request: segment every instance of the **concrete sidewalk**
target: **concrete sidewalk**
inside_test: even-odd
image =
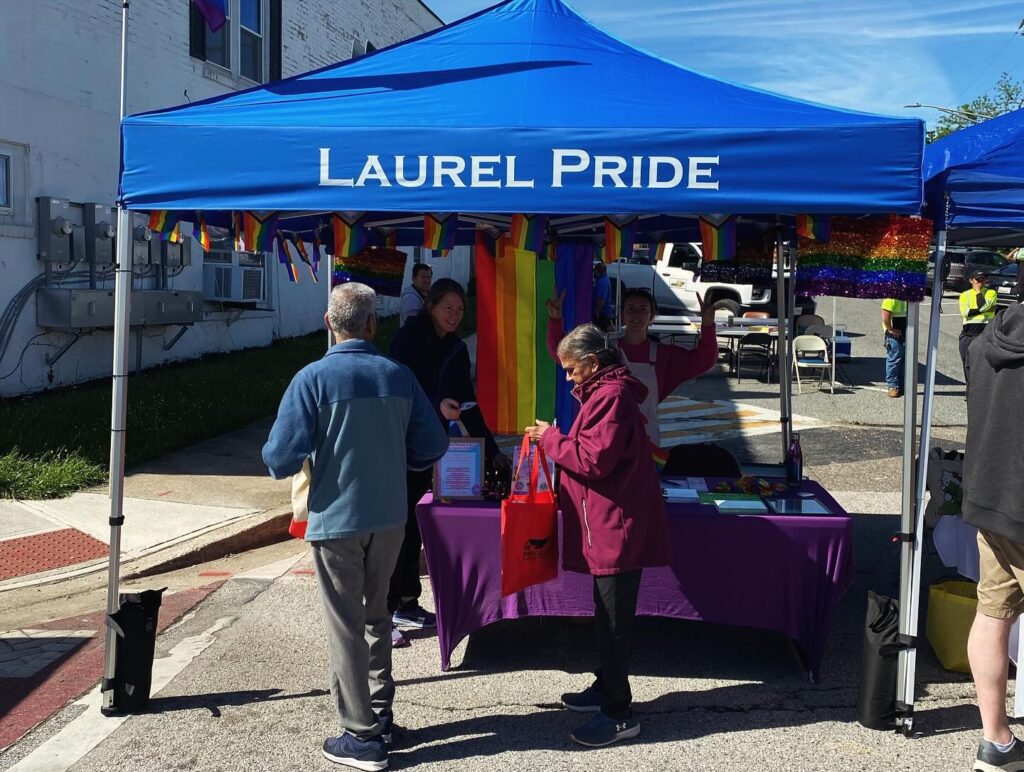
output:
[[[285,538],[291,511],[289,482],[271,480],[259,454],[272,422],[267,419],[226,435],[178,451],[132,469],[126,477],[121,550],[125,576],[180,565],[185,561],[207,559],[264,543],[275,538]],[[62,499],[34,501],[0,501],[0,599],[5,591],[88,574],[106,569],[109,539],[109,499],[105,489],[93,489]]]

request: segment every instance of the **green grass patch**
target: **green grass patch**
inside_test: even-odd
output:
[[[297,371],[325,353],[326,332],[319,332],[305,336],[277,341],[269,346],[213,355],[147,370],[128,378],[128,399],[126,463],[129,467],[234,430],[275,414],[283,392]],[[5,465],[0,473],[0,497],[57,497],[104,481],[109,458],[111,399],[111,382],[109,378],[26,397],[0,400],[0,453]],[[381,319],[375,344],[385,353],[397,328],[398,316]]]

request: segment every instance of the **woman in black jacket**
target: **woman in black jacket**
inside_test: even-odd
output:
[[[460,420],[471,436],[484,438],[487,463],[504,470],[509,466],[509,461],[499,450],[477,406],[468,349],[457,333],[466,305],[466,295],[462,286],[452,279],[444,278],[434,282],[427,296],[424,309],[397,331],[389,349],[389,356],[410,368],[433,405],[443,426],[447,427],[451,421]],[[421,608],[418,601],[422,589],[419,577],[419,559],[421,539],[415,512],[416,505],[432,484],[432,471],[407,472],[408,515],[405,538],[390,585],[388,601],[396,626],[420,628],[435,626],[435,617]],[[393,634],[394,645],[405,645],[404,638]],[[471,402],[474,406],[462,412],[459,406]]]

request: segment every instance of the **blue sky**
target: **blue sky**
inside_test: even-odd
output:
[[[917,102],[953,107],[988,91],[1004,70],[1019,81],[1024,73],[1024,37],[1014,34],[1024,14],[1024,2],[997,0],[669,0],[646,0],[636,3],[607,0],[570,0],[570,4],[585,17],[630,43],[707,74],[801,98],[849,108],[895,115],[916,115],[933,124],[941,113],[930,109],[907,110],[902,105]],[[493,4],[487,0],[426,0],[443,20],[450,22]]]

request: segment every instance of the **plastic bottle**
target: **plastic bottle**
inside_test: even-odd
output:
[[[794,432],[791,436],[786,467],[787,477],[788,483],[793,487],[800,487],[803,475],[803,465],[802,452],[800,444],[799,433]]]

